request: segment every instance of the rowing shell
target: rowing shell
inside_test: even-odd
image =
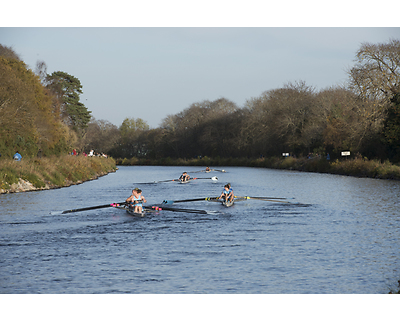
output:
[[[139,217],[144,217],[146,213],[146,211],[144,210],[140,213],[134,212],[134,208],[130,208],[126,206],[117,206],[114,208],[122,209],[126,211],[126,213],[130,215],[130,216]]]
[[[126,206],[115,206],[115,208],[122,209],[126,211],[127,213],[128,214],[135,217],[143,217],[147,214],[149,213],[161,211],[163,209],[160,207],[153,207],[143,208],[141,213],[136,212],[135,213],[134,208],[130,208]]]
[[[221,202],[222,205],[226,207],[230,207],[234,205],[234,201],[225,201],[225,200]]]

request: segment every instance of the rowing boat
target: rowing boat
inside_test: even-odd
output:
[[[144,217],[146,215],[147,211],[148,210],[144,210],[140,213],[136,212],[135,213],[133,208],[125,208],[126,212],[130,215],[136,217]]]
[[[234,205],[234,201],[227,201],[225,200],[221,202],[222,205],[226,207],[230,207]]]
[[[142,213],[140,213],[134,212],[134,208],[130,207],[126,205],[122,206],[115,206],[115,208],[122,209],[126,211],[126,213],[132,216],[139,217],[144,217],[146,213],[146,210],[143,210]]]
[[[162,208],[158,206],[147,206],[143,207],[142,212],[140,213],[134,211],[134,208],[125,205],[123,206],[115,206],[115,208],[122,209],[126,211],[127,213],[128,214],[135,217],[143,217],[147,214],[157,212],[162,210]]]

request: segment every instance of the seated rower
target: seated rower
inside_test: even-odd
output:
[[[205,172],[211,172],[211,169],[208,167],[206,167]]]
[[[183,182],[187,181],[191,178],[190,177],[187,173],[188,172],[183,172],[183,173],[179,178],[180,181]]]
[[[230,185],[231,184],[228,184],[224,186],[224,189],[221,194],[219,198],[220,200],[223,196],[226,202],[232,202],[234,200],[234,196],[233,191]]]
[[[132,190],[132,194],[127,200],[126,198],[126,202],[130,203],[130,207],[134,207],[134,212],[137,213],[142,213],[143,209],[143,204],[142,206],[143,201],[145,204],[147,201],[143,195],[142,197],[142,190],[138,188],[134,188],[136,189]]]

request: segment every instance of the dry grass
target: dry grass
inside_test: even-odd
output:
[[[111,158],[73,156],[67,155],[59,157],[55,156],[49,157],[26,159],[26,158],[21,161],[5,160],[0,160],[0,189],[9,190],[12,184],[18,183],[20,178],[33,184],[35,188],[55,187],[61,187],[96,178],[109,172],[116,170],[115,161]]]

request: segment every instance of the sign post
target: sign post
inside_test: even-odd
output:
[[[350,151],[342,151],[341,154],[341,156],[346,156],[346,160],[347,160],[347,156],[351,155],[350,154]]]

